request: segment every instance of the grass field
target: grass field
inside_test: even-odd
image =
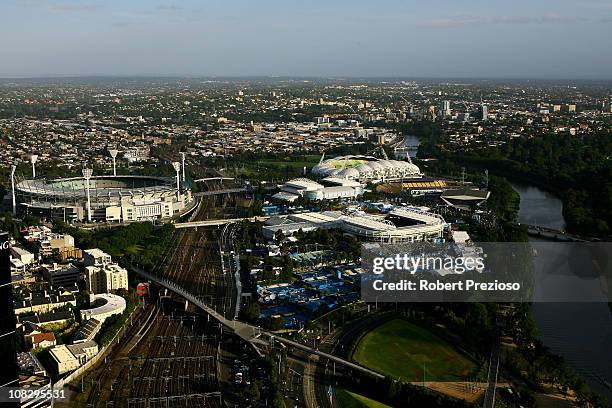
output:
[[[317,164],[320,158],[320,157],[312,155],[300,157],[300,160],[273,160],[263,159],[258,161],[258,164],[263,167],[278,168],[290,167],[295,168],[300,168],[305,166],[309,168]]]
[[[345,160],[339,160],[328,163],[333,167],[337,169],[344,168],[350,168],[355,167],[363,163],[367,163],[367,160],[357,159],[349,159]]]
[[[381,325],[364,336],[358,345],[353,355],[354,360],[363,365],[383,373],[409,382],[418,381],[423,381],[423,371],[425,367],[425,381],[460,381],[476,369],[476,364],[471,360],[457,351],[449,344],[439,337],[420,327],[400,319],[395,319]]]
[[[344,389],[336,389],[335,394],[336,401],[337,405],[346,408],[392,408],[387,405],[368,398],[363,396]]]
[[[263,171],[277,172],[281,175],[284,175],[285,168],[289,168],[293,172],[299,171],[300,173],[304,166],[309,170],[319,162],[321,156],[315,155],[304,155],[296,158],[288,157],[285,159],[261,159],[248,163],[239,164],[235,166],[230,166],[222,172],[227,176],[243,175],[248,177],[255,176]]]

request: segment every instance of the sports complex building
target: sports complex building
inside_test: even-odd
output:
[[[400,180],[408,178],[421,178],[421,172],[419,167],[410,162],[394,160],[380,159],[373,156],[359,155],[347,155],[319,161],[321,162],[312,168],[311,172],[315,177],[322,178],[331,177],[355,180],[362,183],[371,182],[384,182],[394,180]]]
[[[177,186],[173,178],[146,176],[93,176],[88,179],[84,177],[65,178],[52,180],[38,179],[17,181],[15,186],[16,211],[23,215],[28,214],[48,219],[58,218],[70,222],[78,221],[91,222],[125,222],[167,219],[184,212],[191,207],[193,199],[190,189],[183,185]]]
[[[364,190],[362,184],[356,181],[347,179],[332,177],[327,177],[316,182],[305,178],[299,178],[290,180],[279,187],[280,191],[272,197],[276,200],[292,202],[301,197],[311,200],[353,199],[363,194]]]
[[[272,240],[280,230],[284,236],[290,236],[300,230],[304,232],[315,230],[319,228],[338,228],[349,234],[366,241],[390,243],[428,241],[443,237],[444,230],[447,225],[443,218],[438,214],[412,209],[397,207],[386,214],[378,215],[373,215],[358,211],[347,213],[332,211],[301,213],[274,217],[265,221],[263,229],[264,237]]]

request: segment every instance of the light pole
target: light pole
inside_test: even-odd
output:
[[[32,166],[32,178],[35,179],[36,177],[35,163],[37,162],[38,156],[39,155],[31,155],[30,159]]]
[[[85,178],[86,184],[87,209],[87,216],[88,222],[92,221],[91,207],[90,196],[90,178],[92,177],[93,171],[92,169],[87,168],[83,168],[82,171],[83,177]]]
[[[10,177],[11,175],[12,195],[12,212],[13,216],[16,216],[16,206],[15,187],[15,182],[14,177],[16,169],[16,165],[12,165],[11,170]]]
[[[112,159],[113,172],[113,176],[116,176],[116,157],[118,153],[118,150],[114,149],[108,151]]]
[[[181,166],[179,162],[173,162],[172,165],[174,169],[176,172],[176,177],[177,191],[177,195],[180,194],[180,174]]]
[[[185,157],[186,153],[184,152],[180,152],[181,156],[182,170],[182,182],[185,182]]]

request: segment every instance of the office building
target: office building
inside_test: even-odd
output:
[[[363,194],[363,188],[362,184],[354,180],[330,177],[320,180],[321,184],[306,178],[300,178],[291,180],[280,186],[281,191],[273,196],[274,199],[288,202],[292,202],[301,197],[312,200],[354,199]]]
[[[481,120],[486,121],[488,118],[488,107],[486,104],[482,104],[480,107],[480,116]]]
[[[54,347],[49,351],[49,355],[51,358],[52,363],[57,374],[60,375],[72,371],[76,369],[80,366],[79,360],[73,355],[66,345],[62,344]]]
[[[89,293],[95,294],[112,292],[121,289],[128,289],[128,271],[116,264],[111,263],[100,267],[90,266],[86,266],[85,279]]]
[[[71,263],[65,264],[60,264],[54,263],[51,265],[44,265],[42,269],[42,273],[45,279],[54,287],[67,286],[72,286],[76,284],[80,277],[80,272],[78,268]]]
[[[438,114],[440,118],[446,118],[451,117],[452,113],[451,112],[451,106],[450,101],[446,100],[440,101]]]
[[[112,263],[112,257],[108,254],[101,250],[97,248],[92,248],[94,249],[89,249],[84,251],[84,257],[83,261],[85,266],[91,266],[100,267]]]
[[[96,294],[112,292],[121,289],[128,289],[128,271],[117,264],[112,262],[111,256],[97,248],[95,249],[84,250],[85,278],[87,289],[91,294]]]

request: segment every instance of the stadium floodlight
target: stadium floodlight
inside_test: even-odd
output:
[[[173,162],[172,165],[174,169],[176,172],[176,178],[177,188],[177,192],[180,192],[180,175],[179,177],[181,166],[179,162]]]
[[[184,152],[180,152],[181,156],[182,170],[182,182],[185,182],[185,157],[186,153]]]
[[[35,179],[36,177],[35,163],[37,162],[38,157],[39,156],[34,154],[30,156],[30,160],[32,165],[32,178]]]
[[[118,150],[114,149],[109,150],[109,152],[112,159],[113,171],[113,176],[116,176],[116,159],[118,152]]]
[[[83,177],[84,177],[86,181],[86,185],[87,207],[87,212],[88,222],[92,221],[91,207],[90,194],[90,180],[92,176],[93,172],[93,170],[88,168],[83,168],[82,171]]]
[[[12,212],[13,216],[16,216],[16,206],[15,187],[15,181],[14,177],[16,169],[16,165],[12,165],[11,170],[10,177],[11,175],[12,195]]]

